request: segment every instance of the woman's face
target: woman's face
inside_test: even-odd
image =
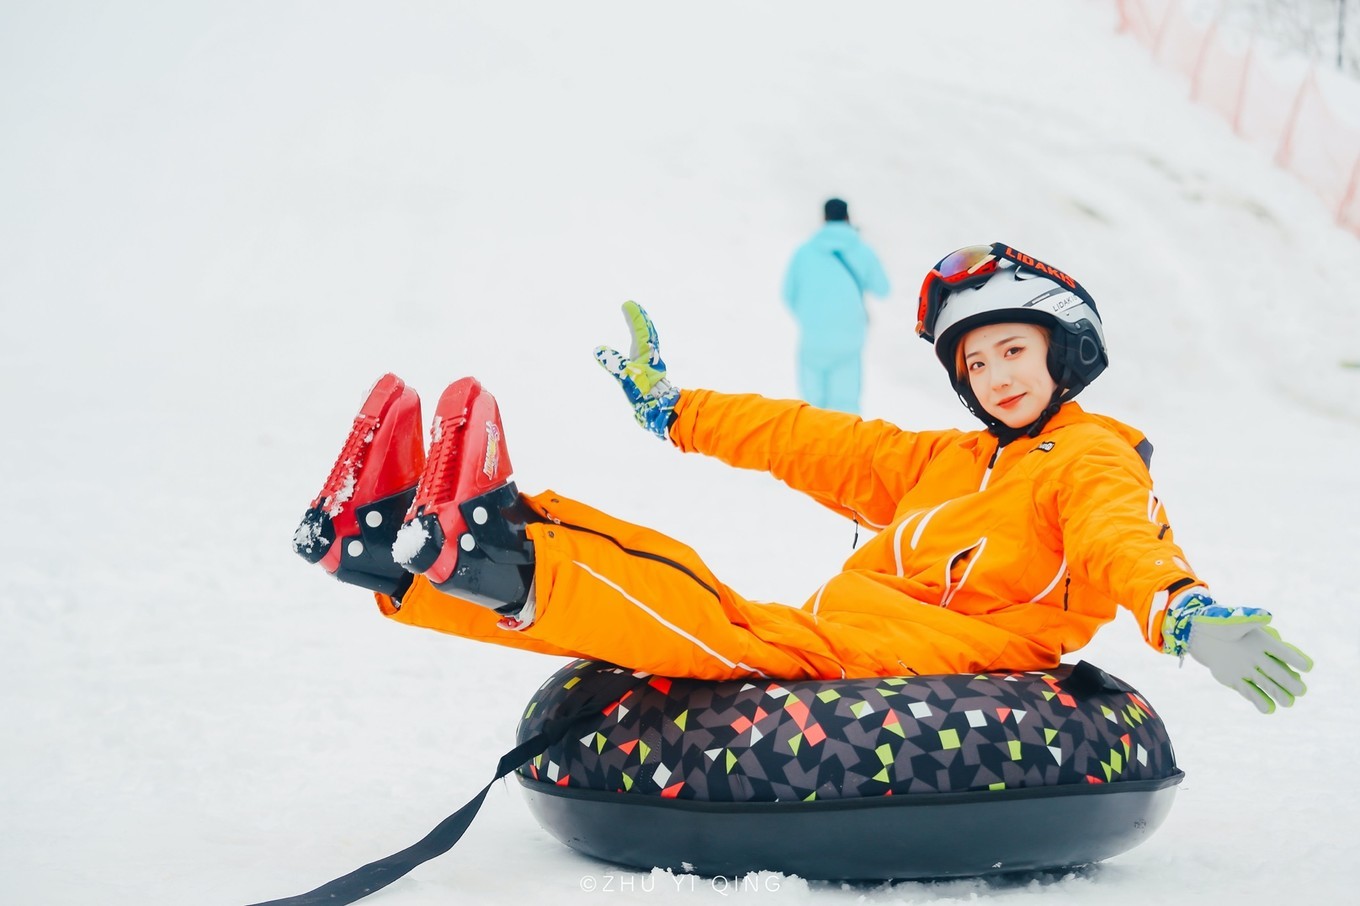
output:
[[[1043,328],[1028,323],[1002,323],[975,328],[962,338],[963,363],[971,388],[985,411],[1008,427],[1019,428],[1034,422],[1048,405],[1057,386],[1047,368],[1048,334]]]

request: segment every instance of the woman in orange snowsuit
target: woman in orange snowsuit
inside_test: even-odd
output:
[[[403,597],[400,609],[380,597],[384,612],[402,622],[548,652],[600,659],[659,674],[725,679],[752,674],[792,679],[1051,668],[1115,616],[1117,600],[1130,606],[1154,646],[1161,648],[1158,593],[1180,582],[1197,583],[1168,530],[1132,430],[1067,403],[1042,434],[998,448],[998,439],[984,432],[912,432],[795,402],[697,391],[681,393],[670,437],[683,450],[711,454],[734,466],[763,470],[879,532],[799,608],[748,601],[720,581],[689,548],[658,533],[619,521],[551,491],[528,500],[544,521],[527,525],[535,556],[536,619],[517,631],[498,628],[497,613],[442,593],[421,577]]]
[[[1217,605],[1176,544],[1147,469],[1150,446],[1139,432],[1112,419],[1086,412],[1070,399],[1106,366],[1105,346],[1093,299],[1065,274],[1002,245],[962,250],[933,268],[922,291],[922,335],[931,340],[965,402],[986,424],[986,430],[913,432],[792,401],[671,388],[653,325],[638,305],[624,305],[635,339],[631,357],[601,348],[596,355],[623,386],[642,424],[681,448],[768,473],[878,533],[800,607],[749,601],[719,580],[690,548],[656,531],[626,523],[551,491],[523,498],[515,490],[496,401],[471,378],[451,384],[435,412],[428,463],[420,463],[419,405],[412,392],[391,375],[372,392],[333,473],[297,533],[298,551],[348,581],[376,589],[381,612],[398,621],[513,647],[612,662],[643,672],[719,680],[750,676],[795,679],[1045,669],[1080,647],[1123,605],[1134,614],[1149,646],[1176,655],[1192,654],[1264,711],[1301,695],[1308,658],[1274,634],[1267,611]],[[400,567],[375,578],[374,549]]]

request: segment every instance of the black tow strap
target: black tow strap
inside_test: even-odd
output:
[[[494,777],[475,797],[443,821],[418,842],[394,854],[370,863],[304,894],[257,903],[250,906],[343,906],[354,902],[397,881],[419,865],[445,853],[459,841],[479,811],[489,790],[495,783],[547,749],[566,735],[574,724],[587,717],[599,715],[605,707],[621,699],[638,680],[630,672],[616,674],[618,682],[605,682],[586,699],[579,708],[562,716],[546,721],[541,732],[516,746],[500,758]]]

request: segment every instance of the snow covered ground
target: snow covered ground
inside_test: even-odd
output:
[[[891,300],[874,306],[866,395],[867,414],[914,427],[971,426],[928,348],[913,336],[915,288],[928,265],[957,246],[1003,239],[1071,270],[1100,300],[1114,364],[1082,401],[1143,428],[1159,447],[1153,470],[1182,542],[1222,599],[1275,608],[1279,628],[1318,662],[1297,708],[1264,718],[1198,668],[1155,655],[1122,617],[1081,654],[1137,685],[1166,718],[1187,776],[1166,826],[1140,848],[1089,870],[988,881],[841,886],[766,875],[743,887],[624,871],[581,858],[536,827],[514,784],[499,785],[460,846],[372,898],[372,903],[606,902],[951,903],[1340,902],[1354,897],[1357,820],[1355,685],[1360,679],[1355,555],[1360,533],[1360,347],[1360,240],[1338,230],[1314,196],[1186,98],[1187,87],[1114,32],[1112,5],[1094,0],[1014,3],[612,2],[6,2],[0,8],[0,582],[0,903],[245,903],[301,892],[414,841],[482,786],[510,741],[523,703],[559,662],[402,627],[291,553],[289,539],[372,379],[394,369],[433,401],[448,380],[472,372],[499,396],[521,487],[552,487],[689,541],[748,596],[800,603],[849,554],[853,527],[768,479],[669,450],[642,432],[590,353],[598,342],[626,343],[618,303],[635,297],[653,312],[677,384],[793,395],[792,326],[776,295],[787,256],[818,224],[822,199],[841,193],[897,286]]]

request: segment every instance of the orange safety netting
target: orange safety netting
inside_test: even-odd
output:
[[[1156,61],[1189,79],[1191,99],[1220,113],[1238,135],[1271,149],[1276,163],[1315,190],[1334,213],[1338,224],[1360,236],[1360,127],[1338,116],[1313,66],[1301,64],[1293,68],[1277,60],[1268,60],[1254,42],[1221,28],[1221,14],[1207,22],[1194,19],[1179,0],[1117,0],[1119,27],[1147,47]]]

